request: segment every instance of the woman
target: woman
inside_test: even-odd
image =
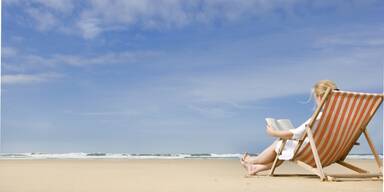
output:
[[[262,152],[258,156],[254,157],[249,156],[247,152],[244,154],[240,161],[243,166],[247,171],[249,175],[254,175],[259,172],[267,170],[271,168],[274,160],[281,145],[282,141],[281,140],[273,143]],[[295,140],[289,140],[292,139],[300,139],[302,135],[305,131],[305,126],[309,123],[310,119],[309,119],[297,128],[284,131],[275,130],[269,126],[267,126],[266,131],[268,135],[275,137],[281,138],[288,139],[282,153],[279,157],[279,159],[288,160],[292,158],[294,154],[294,150],[298,142]],[[327,80],[321,80],[314,85],[312,92],[315,98],[316,104],[319,105],[321,100],[325,93],[328,88],[337,89],[336,85],[333,81]],[[315,127],[321,115],[321,111],[315,122]],[[304,139],[303,144],[308,143],[308,139]]]

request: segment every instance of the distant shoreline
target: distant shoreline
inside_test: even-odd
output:
[[[228,154],[206,153],[192,153],[190,154],[186,153],[174,154],[168,153],[160,154],[149,154],[143,153],[138,154],[118,153],[108,153],[97,152],[93,153],[0,153],[0,160],[32,159],[236,159],[240,158],[243,154]],[[348,159],[374,159],[374,155],[364,154],[352,154],[347,156]],[[380,155],[381,159],[384,156]]]

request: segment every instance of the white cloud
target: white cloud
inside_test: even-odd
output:
[[[58,11],[62,13],[69,13],[72,11],[73,11],[75,4],[76,1],[72,0],[64,0],[66,1],[60,0],[36,0],[34,1],[48,8]]]
[[[97,65],[120,64],[130,64],[145,60],[154,58],[160,54],[159,52],[151,51],[124,51],[120,52],[101,54],[95,56],[91,56],[69,55],[61,54],[53,55],[47,59],[54,65],[65,65],[76,66]]]
[[[61,76],[61,75],[54,73],[44,73],[42,74],[12,74],[2,75],[1,78],[2,84],[6,85],[15,84],[31,84],[45,82],[49,81],[49,80],[57,78]]]
[[[129,51],[105,53],[106,54],[88,55],[89,56],[81,55],[55,54],[48,56],[41,56],[39,55],[26,53],[21,50],[10,47],[3,47],[3,57],[2,66],[3,68],[2,83],[9,85],[20,84],[35,84],[57,79],[58,77],[62,77],[61,72],[54,73],[51,71],[59,71],[61,66],[81,67],[97,65],[129,64],[133,64],[156,58],[161,54],[160,52],[150,51]]]
[[[16,55],[18,52],[18,50],[16,48],[12,47],[2,47],[1,53],[3,58],[11,57],[16,56]]]
[[[83,19],[78,21],[77,26],[80,30],[82,32],[82,36],[87,39],[91,39],[95,37],[100,33],[102,32],[102,29],[99,23],[99,22],[100,21],[95,18],[86,18],[88,19]]]
[[[373,47],[384,46],[384,25],[376,25],[368,27],[366,26],[362,26],[352,27],[351,31],[347,31],[341,34],[339,32],[325,36],[320,38],[315,42],[315,46],[320,47],[326,47],[345,46],[349,48],[354,47],[359,47],[368,46]]]
[[[60,0],[3,0],[2,2],[6,4],[7,5],[22,5],[28,7],[35,6],[39,6],[56,11],[63,13],[71,13],[73,10],[75,6],[75,2],[77,1],[71,0],[64,0],[66,1]]]
[[[330,8],[343,9],[346,7],[354,8],[359,7],[369,6],[375,3],[375,0],[362,3],[356,3],[356,1],[328,1],[325,3],[319,0],[314,1],[300,0],[290,0],[286,1],[276,0],[239,0],[235,1],[231,0],[155,0],[116,0],[112,1],[96,0],[88,0],[81,3],[71,0],[67,1],[53,0],[39,0],[31,1],[16,0],[6,3],[13,5],[20,5],[35,22],[37,30],[50,30],[54,29],[69,34],[77,34],[82,36],[87,39],[91,39],[106,31],[125,30],[134,28],[142,30],[164,30],[178,28],[194,24],[228,23],[251,18],[274,16],[278,11],[278,15],[284,14],[288,16],[296,14],[295,6],[306,5],[307,9],[318,8]]]
[[[5,51],[6,57],[4,57],[3,65],[6,72],[10,71],[23,72],[40,70],[44,70],[60,66],[66,66],[81,67],[91,65],[99,65],[122,64],[131,64],[144,61],[155,58],[161,54],[160,52],[152,51],[133,51],[113,52],[101,54],[83,55],[61,54],[55,54],[47,56],[41,56],[36,54],[32,54],[18,50],[9,47],[7,48],[3,48]]]
[[[58,21],[56,17],[51,13],[47,11],[45,11],[38,9],[34,8],[30,8],[25,11],[35,20],[36,26],[36,28],[41,31],[45,31],[54,27],[58,25]]]
[[[195,23],[210,23],[215,21],[230,22],[256,15],[263,15],[278,9],[283,11],[289,9],[298,1],[294,0],[281,2],[282,1],[246,0],[237,1],[221,0],[204,0],[200,1],[188,0],[163,0],[159,1],[145,0],[113,1],[89,0],[90,8],[83,11],[76,25],[82,32],[83,37],[88,38],[94,37],[103,31],[113,30],[118,26],[122,26],[118,29],[125,28],[129,28],[133,26],[145,29],[166,29],[183,27]]]
[[[73,12],[76,5],[76,1],[70,0],[64,0],[66,1],[58,0],[31,0],[33,1],[25,0],[5,0],[5,5],[9,5],[11,6],[15,5],[20,7],[29,17],[24,18],[19,22],[22,22],[22,25],[30,25],[30,22],[26,23],[24,21],[33,21],[31,26],[35,28],[40,31],[47,31],[56,29],[63,32],[64,25],[67,21],[65,20],[70,17]],[[16,21],[17,23],[17,18],[14,18]]]

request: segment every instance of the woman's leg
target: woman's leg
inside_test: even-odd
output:
[[[265,165],[273,162],[276,156],[275,148],[276,142],[274,142],[261,153],[255,157],[252,157],[248,156],[244,158],[244,160],[246,163],[255,164],[263,164]]]
[[[255,175],[259,172],[271,169],[271,168],[273,164],[273,162],[265,164],[251,164],[245,165],[246,169],[247,169],[248,175]],[[283,161],[278,161],[276,165],[277,166],[281,165]]]

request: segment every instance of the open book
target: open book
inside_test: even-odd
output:
[[[266,118],[267,125],[270,125],[273,129],[282,131],[292,129],[296,128],[294,127],[289,119],[281,119],[277,120],[272,118]]]

